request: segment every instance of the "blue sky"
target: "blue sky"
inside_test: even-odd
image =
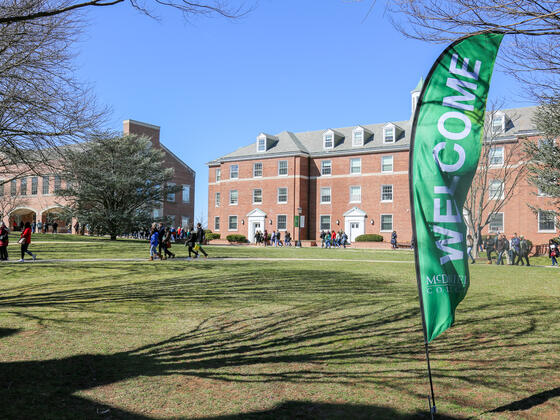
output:
[[[206,218],[208,169],[205,163],[254,141],[259,132],[304,131],[408,119],[410,115],[410,93],[421,76],[425,76],[444,46],[407,39],[392,27],[382,8],[376,6],[364,22],[371,3],[342,0],[262,0],[247,17],[232,22],[223,18],[194,17],[187,23],[173,9],[153,8],[160,20],[151,19],[124,5],[89,10],[86,15],[87,26],[79,44],[77,62],[81,79],[92,84],[100,103],[110,106],[113,111],[109,124],[111,129],[122,130],[122,120],[133,119],[161,126],[161,141],[197,172],[195,218]],[[508,107],[528,105],[515,82],[496,71],[489,97],[503,99]]]

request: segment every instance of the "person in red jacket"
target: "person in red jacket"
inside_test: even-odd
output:
[[[0,260],[4,261],[9,259],[8,258],[8,254],[7,249],[9,241],[8,232],[9,234],[8,229],[4,222],[3,221],[0,225]]]
[[[26,222],[24,226],[23,232],[21,233],[20,240],[18,241],[21,245],[21,258],[18,262],[24,262],[24,256],[26,253],[32,257],[35,262],[36,256],[28,250],[28,248],[31,242],[31,226],[30,222]]]

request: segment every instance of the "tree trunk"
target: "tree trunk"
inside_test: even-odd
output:
[[[112,240],[112,241],[117,239],[117,235],[115,234],[111,234],[110,236],[110,240]]]

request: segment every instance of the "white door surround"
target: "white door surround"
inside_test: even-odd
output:
[[[365,233],[365,221],[367,214],[362,210],[357,207],[354,207],[343,214],[345,218],[345,231],[348,237],[348,240],[352,243],[356,237]]]
[[[247,214],[248,230],[248,239],[250,243],[254,243],[255,233],[258,231],[264,232],[265,227],[265,223],[266,213],[257,208]]]

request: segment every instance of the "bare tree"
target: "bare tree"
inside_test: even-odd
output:
[[[228,18],[238,18],[248,13],[253,7],[242,2],[236,6],[225,0],[203,1],[169,0],[93,0],[85,1],[65,0],[58,2],[54,2],[46,0],[12,0],[0,5],[0,24],[9,24],[34,20],[73,13],[89,7],[106,7],[123,3],[127,3],[137,10],[150,16],[154,16],[153,9],[159,6],[169,7],[177,10],[186,18],[196,15],[218,15]]]
[[[497,110],[487,112],[484,130],[484,138],[478,167],[464,205],[465,220],[469,230],[473,235],[474,243],[478,244],[481,230],[490,223],[494,214],[499,213],[515,194],[519,182],[526,174],[526,162],[522,160],[523,152],[522,143],[517,140],[506,143],[500,139],[500,132],[495,130],[492,123],[496,117]],[[503,153],[497,154],[500,146],[504,146]],[[517,116],[511,115],[510,117],[513,121]],[[510,144],[506,154],[506,144]],[[478,254],[478,246],[475,253]]]
[[[558,54],[560,50],[560,0],[506,0],[502,1],[490,0],[393,0],[386,2],[390,17],[395,27],[408,37],[433,42],[447,42],[469,34],[486,31],[501,31],[507,34],[503,43],[504,54],[501,54],[501,63],[508,72],[525,83],[531,95],[536,94],[540,97],[555,97],[560,91],[560,58]]]
[[[10,173],[12,178],[21,176],[37,167],[39,163],[53,162],[59,153],[58,147],[82,138],[103,122],[104,111],[97,111],[95,100],[88,87],[76,81],[72,64],[73,54],[71,46],[79,32],[79,21],[66,14],[51,17],[0,25],[0,166]],[[18,4],[18,0],[4,3],[0,11],[0,17],[10,10],[10,5]]]
[[[5,191],[5,185],[0,185],[0,190],[3,194],[0,194],[0,221],[4,220],[5,217],[11,215],[12,211],[25,204],[25,200],[23,196],[22,197],[16,189],[16,194],[12,194],[11,191]]]

